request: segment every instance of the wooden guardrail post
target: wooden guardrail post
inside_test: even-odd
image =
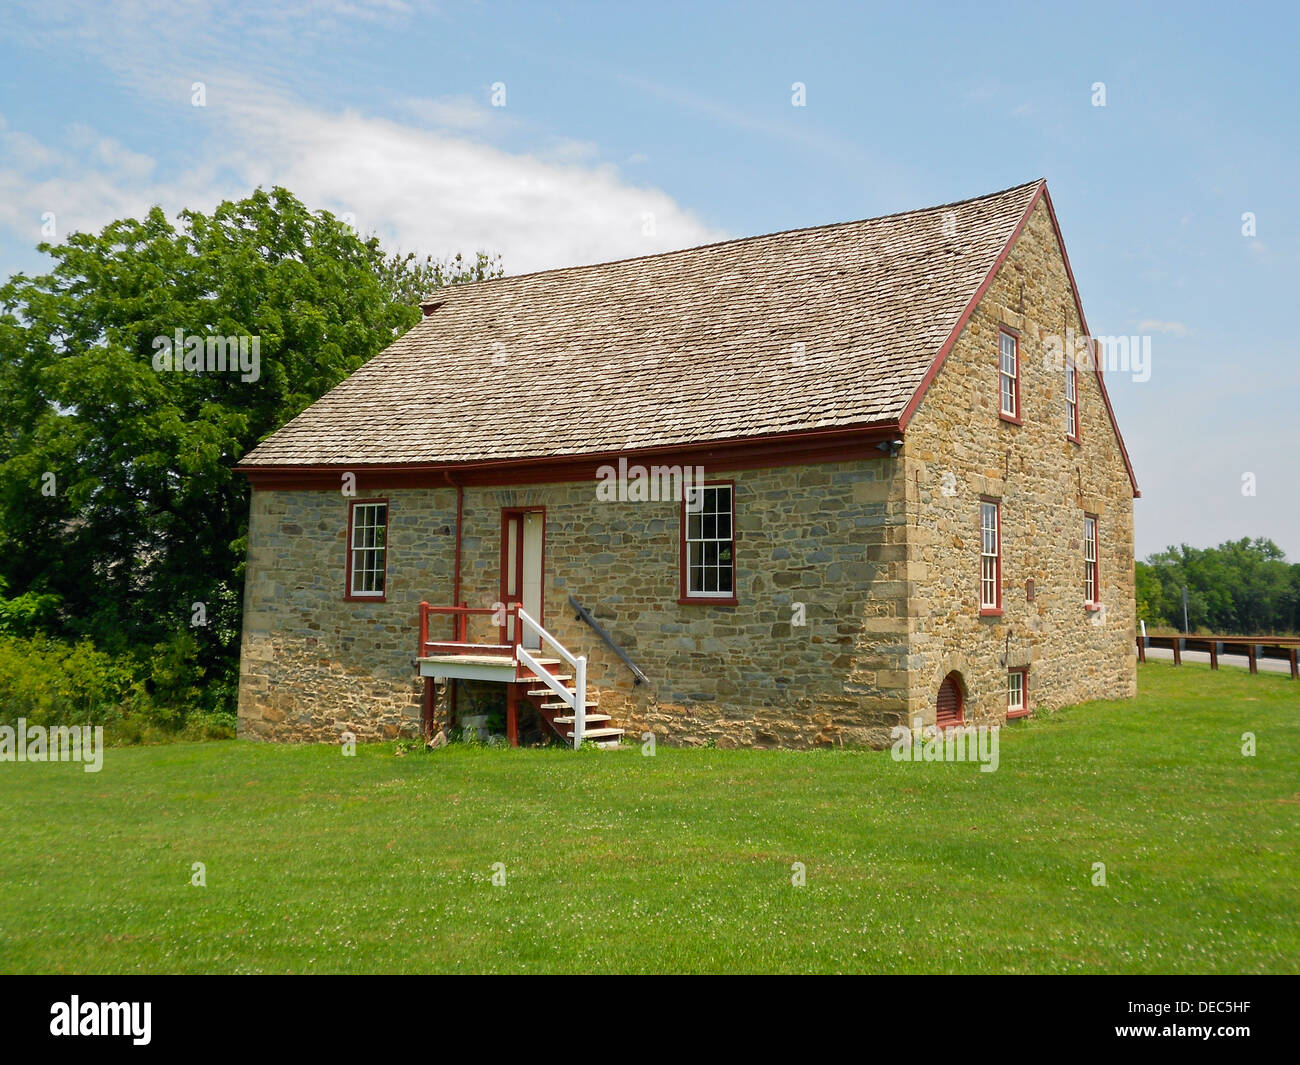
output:
[[[1217,670],[1219,666],[1218,658],[1222,647],[1222,643],[1218,641],[1210,641],[1210,662],[1212,670]]]
[[[1298,662],[1298,651],[1296,647],[1289,648],[1289,659],[1291,679],[1296,680],[1300,680],[1300,662]]]
[[[1174,660],[1174,664],[1177,666],[1181,665],[1181,653],[1184,642],[1181,638],[1176,638],[1172,641],[1172,645]]]
[[[1257,655],[1259,647],[1255,643],[1250,643],[1248,648],[1249,662],[1249,669],[1251,674],[1255,674],[1258,672]]]

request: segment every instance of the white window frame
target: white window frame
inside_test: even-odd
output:
[[[1019,402],[1019,362],[1018,339],[1014,334],[1000,330],[1000,367],[999,383],[1000,395],[1000,411],[1002,415],[1014,419],[1020,419]]]
[[[1073,439],[1079,438],[1078,411],[1077,378],[1077,369],[1073,359],[1067,359],[1065,367],[1066,426],[1067,436]]]
[[[357,501],[350,509],[348,576],[349,597],[382,599],[386,592],[388,502],[380,501]],[[383,522],[376,520],[379,511],[383,511]],[[360,587],[358,587],[358,577],[362,578]]]
[[[1098,602],[1097,578],[1098,574],[1097,560],[1098,548],[1098,518],[1088,513],[1085,517],[1084,530],[1085,603],[1091,605]]]
[[[981,532],[980,611],[996,611],[1001,609],[1000,586],[1001,553],[1000,502],[993,500],[980,500]],[[992,526],[988,521],[992,514]]]
[[[1023,713],[1025,709],[1025,691],[1026,671],[1017,669],[1008,671],[1008,696],[1007,709],[1009,714]]]
[[[734,482],[697,485],[688,491],[683,510],[684,521],[683,538],[683,593],[685,598],[693,600],[736,600],[735,527],[735,495]],[[696,586],[697,579],[702,578],[709,569],[716,575],[716,584],[721,585],[723,572],[728,573],[730,587],[724,591],[721,587],[710,590]],[[717,508],[716,500],[721,491],[727,494],[728,506],[725,510]],[[714,519],[713,536],[703,535],[709,518]],[[719,533],[720,521],[725,515],[726,535]],[[706,564],[710,546],[717,561]],[[725,565],[721,560],[724,548],[729,557]],[[698,556],[693,548],[699,546]]]

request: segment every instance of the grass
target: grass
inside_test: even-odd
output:
[[[332,747],[226,742],[109,750],[99,775],[72,764],[0,764],[0,972],[771,971],[1068,972],[1293,972],[1300,968],[1300,685],[1286,677],[1152,663],[1141,667],[1137,701],[1092,703],[1014,725],[1002,733],[999,770],[982,774],[971,764],[897,763],[884,751],[775,752],[659,749],[657,754],[452,748],[397,757],[392,744],[361,747],[351,759]],[[190,886],[193,862],[205,863],[207,887]],[[1094,862],[1105,862],[1107,886],[1092,887]],[[806,887],[791,886],[794,862],[806,865]],[[1258,738],[1254,758],[1240,752],[1247,730]],[[492,886],[493,863],[504,863],[505,886]]]

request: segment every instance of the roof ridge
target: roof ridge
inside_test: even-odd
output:
[[[935,205],[845,221],[793,228],[733,238],[680,248],[611,260],[551,268],[460,283],[437,289],[420,299],[419,306],[423,307],[446,302],[448,290],[468,289],[541,276],[587,270],[679,255],[731,245],[796,234],[832,230],[844,227],[920,214],[992,199],[1045,184],[1046,179],[1042,177],[993,192]]]

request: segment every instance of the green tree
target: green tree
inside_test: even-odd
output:
[[[1185,545],[1151,555],[1146,564],[1138,563],[1138,598],[1151,612],[1150,624],[1157,619],[1181,629],[1183,624],[1182,589],[1187,589],[1189,623],[1192,629],[1225,634],[1260,634],[1297,631],[1297,605],[1300,600],[1300,564],[1288,564],[1281,549],[1270,540],[1245,538],[1202,550]]]
[[[210,215],[184,210],[173,224],[158,207],[141,219],[120,219],[96,234],[73,233],[63,244],[39,246],[54,262],[43,276],[14,275],[0,289],[0,580],[10,596],[38,595],[42,611],[58,603],[57,636],[86,637],[114,652],[174,643],[178,634],[192,634],[198,666],[209,678],[231,680],[236,669],[248,505],[248,485],[230,469],[244,454],[419,320],[418,298],[428,288],[499,274],[499,266],[482,254],[471,264],[385,254],[374,237],[365,241],[327,212],[312,212],[283,188],[220,204]],[[178,372],[166,369],[168,344],[178,336],[242,340],[249,365],[255,340],[258,360],[253,372]]]

